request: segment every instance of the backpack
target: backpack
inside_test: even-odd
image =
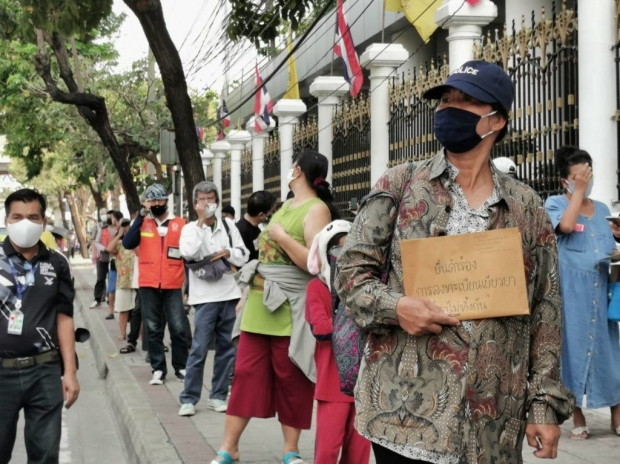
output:
[[[339,376],[341,393],[350,396],[354,396],[354,390],[359,375],[361,363],[368,338],[368,332],[358,327],[350,316],[350,312],[335,292],[333,281],[335,274],[335,259],[331,277],[333,322],[332,347]],[[395,207],[399,208],[402,195],[409,187],[412,175],[416,165],[409,162],[408,178],[401,192],[397,194],[393,192],[376,192],[368,195],[361,200],[360,207],[364,205],[371,197],[378,195],[388,195],[392,200]],[[387,284],[390,269],[391,255],[390,251],[386,266],[381,276],[380,280],[383,284]]]

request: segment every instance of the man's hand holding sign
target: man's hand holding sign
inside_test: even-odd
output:
[[[404,286],[407,299],[399,303],[398,316],[402,328],[413,335],[432,332],[439,333],[442,325],[457,325],[459,320],[467,320],[511,316],[529,315],[521,239],[518,229],[512,228],[470,234],[402,241],[400,245],[403,259]],[[406,315],[412,311],[416,313],[415,323]]]

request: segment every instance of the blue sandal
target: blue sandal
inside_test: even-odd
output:
[[[217,456],[220,457],[224,458],[224,460],[215,459],[211,461],[211,464],[238,464],[240,460],[234,460],[230,454],[224,451],[221,450],[217,452]]]
[[[303,461],[299,453],[297,452],[289,452],[283,456],[282,461],[283,464],[308,464],[304,461]]]

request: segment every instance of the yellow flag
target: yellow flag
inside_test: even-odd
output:
[[[384,0],[385,4],[385,11],[396,12],[402,12],[416,29],[424,42],[428,42],[431,36],[438,26],[435,22],[434,17],[436,11],[442,3],[442,0]]]
[[[288,60],[289,73],[288,76],[287,91],[283,97],[283,99],[300,99],[298,80],[296,67],[294,55],[292,53]],[[290,53],[292,49],[292,43],[291,38],[289,33],[287,40],[287,51]]]
[[[384,0],[385,7],[385,11],[392,12],[403,12],[403,8],[401,2],[401,0]]]

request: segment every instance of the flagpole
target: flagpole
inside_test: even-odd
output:
[[[334,33],[334,43],[332,47],[332,56],[330,68],[330,76],[333,76],[334,71],[335,51],[335,42],[336,36]],[[338,14],[337,14],[335,15],[334,15],[336,23],[336,31],[338,27]]]
[[[381,43],[385,43],[385,13],[386,1],[388,0],[383,0],[382,3],[382,11],[381,18],[382,16],[381,27]]]
[[[225,56],[225,72],[226,90],[226,94],[228,94],[229,76],[230,57],[230,53],[226,53]],[[224,17],[227,18],[229,17],[229,5],[227,0],[225,0],[224,3]]]

